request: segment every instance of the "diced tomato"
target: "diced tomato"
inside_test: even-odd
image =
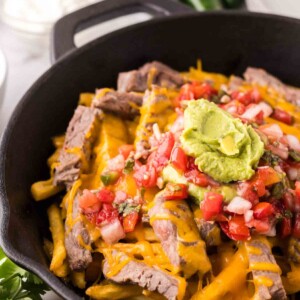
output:
[[[251,221],[246,224],[249,228],[254,228],[256,232],[261,233],[267,233],[270,229],[270,223],[268,219],[252,219]]]
[[[125,233],[132,232],[134,229],[137,223],[138,223],[139,215],[136,211],[132,212],[126,216],[124,217],[123,222],[123,226]]]
[[[179,100],[190,100],[202,98],[209,99],[214,95],[218,95],[217,90],[213,88],[210,84],[204,82],[202,83],[195,81],[194,82],[185,84],[181,88],[179,96]]]
[[[174,147],[172,151],[170,161],[171,159],[171,163],[175,166],[174,167],[184,172],[186,171],[187,167],[187,160],[188,162],[187,156],[181,147]]]
[[[101,226],[105,224],[111,223],[113,221],[118,218],[119,214],[117,209],[116,208],[111,205],[113,204],[104,203],[102,208],[100,212],[99,212],[97,216],[96,223],[97,226]]]
[[[208,221],[208,220],[212,220],[218,215],[222,212],[223,196],[220,194],[212,192],[208,192],[204,194],[204,199],[200,205],[203,215],[203,218]]]
[[[188,170],[198,170],[198,167],[195,163],[195,158],[190,156],[188,156],[187,169]]]
[[[111,203],[115,200],[114,199],[115,196],[113,192],[107,189],[103,188],[104,189],[99,190],[96,195],[99,200],[103,203]]]
[[[174,146],[175,140],[174,136],[171,132],[167,132],[163,134],[158,144],[158,148],[156,151],[157,155],[159,156],[163,156],[169,159],[173,148]]]
[[[265,202],[261,202],[257,204],[256,204],[254,208],[253,209],[253,214],[254,218],[259,219],[264,219],[269,217],[275,213],[275,210],[271,203]]]
[[[253,185],[249,182],[240,182],[238,185],[238,195],[239,195],[243,198],[249,201],[254,205],[259,201],[258,195]]]
[[[148,165],[142,165],[138,167],[135,166],[134,169],[135,171],[133,176],[136,182],[137,186],[142,187],[148,188],[156,186],[156,184],[158,176],[157,172],[154,166],[150,164],[146,164]]]
[[[250,232],[248,228],[246,227],[247,229],[244,228],[245,225],[242,225],[241,230],[240,232],[242,233],[241,235],[237,234],[233,234],[229,229],[229,222],[221,222],[219,223],[223,232],[231,239],[237,241],[242,241],[247,240],[250,236]],[[235,220],[231,225],[231,226],[233,229],[238,225]],[[234,231],[238,232],[240,231],[236,230]],[[242,216],[241,218],[243,218]]]
[[[229,219],[228,226],[229,231],[232,235],[241,237],[241,240],[245,240],[249,238],[250,236],[250,232],[248,227],[246,226],[245,221],[243,216],[239,216],[235,215],[235,217],[234,215],[230,221]]]
[[[263,111],[261,111],[255,116],[254,121],[254,122],[258,124],[259,125],[263,124],[264,120],[264,115]]]
[[[222,108],[223,109],[232,114],[236,114],[241,115],[246,111],[246,106],[240,102],[236,100],[233,100],[228,103],[221,106]]]
[[[254,90],[246,91],[248,92],[235,91],[231,93],[231,98],[237,100],[246,106],[252,103],[259,103],[261,100],[261,96],[258,90],[256,89],[252,89]]]
[[[209,185],[209,181],[207,176],[199,171],[195,169],[194,170],[186,171],[184,175],[188,182],[190,182],[202,187],[206,187]]]
[[[164,191],[163,196],[165,200],[181,200],[187,198],[188,194],[187,191],[187,186],[184,184],[178,184],[168,183]]]
[[[276,108],[275,107],[273,114],[272,113],[271,117],[286,124],[291,125],[292,125],[293,121],[293,117],[290,114],[283,110]]]
[[[297,238],[300,238],[300,214],[298,211],[295,215],[294,221],[294,225],[292,235]]]
[[[259,167],[257,171],[258,175],[258,176],[263,182],[265,186],[273,185],[274,184],[280,182],[280,178],[277,172],[271,167],[265,166],[267,167]]]
[[[288,189],[283,195],[283,201],[285,208],[291,211],[294,211],[295,207],[295,195],[294,195],[292,190]]]
[[[126,160],[131,152],[134,151],[134,145],[126,144],[119,147],[119,152],[124,158]]]
[[[295,190],[296,196],[300,198],[300,181],[296,181],[295,184]]]
[[[101,203],[96,195],[90,191],[86,189],[82,191],[84,192],[83,193],[79,198],[79,207],[84,210],[84,213],[91,213],[98,212],[101,207]]]
[[[288,236],[292,233],[291,218],[284,217],[286,218],[283,218],[280,224],[279,231],[280,236],[283,238],[287,237]]]

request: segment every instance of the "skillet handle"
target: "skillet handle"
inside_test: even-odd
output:
[[[122,16],[138,12],[144,12],[149,14],[155,18],[160,17],[191,12],[194,10],[189,7],[174,0],[105,0],[78,10],[63,17],[57,21],[53,28],[51,46],[51,61],[54,62],[76,48],[74,41],[74,36],[77,32],[103,22]]]

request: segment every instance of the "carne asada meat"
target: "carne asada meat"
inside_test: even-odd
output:
[[[201,238],[204,240],[207,246],[217,246],[221,244],[221,232],[219,226],[214,222],[207,221],[203,219],[197,218],[194,219],[199,230]]]
[[[287,85],[282,82],[277,78],[266,72],[265,70],[261,69],[248,67],[245,72],[244,75],[245,79],[247,82],[269,87],[273,89],[286,98],[286,100],[296,105],[300,106],[300,89],[290,86]]]
[[[65,245],[67,253],[67,256],[70,268],[74,271],[82,271],[87,268],[90,263],[92,262],[92,258],[91,251],[86,248],[89,248],[90,248],[91,240],[88,231],[85,227],[84,223],[80,220],[79,201],[79,195],[77,194],[74,199],[73,203],[72,212],[72,216],[68,216],[67,217],[65,226],[66,230]],[[87,247],[85,247],[79,243],[79,240],[82,240]],[[67,224],[75,222],[70,228]],[[70,222],[69,218],[71,217],[72,219]]]
[[[129,260],[121,269],[116,275],[110,276],[110,267],[109,263],[106,258],[103,265],[103,274],[109,279],[117,283],[127,283],[136,284],[150,291],[159,293],[166,297],[166,299],[171,300],[175,300],[178,294],[179,288],[179,282],[177,278],[165,271],[163,271],[156,267],[151,267],[144,263],[134,260]],[[118,262],[120,265],[123,261],[128,259],[128,256],[125,254],[115,250],[111,253],[114,257],[118,256]]]
[[[191,276],[196,272],[199,271],[203,274],[210,270],[211,266],[205,251],[205,244],[201,239],[191,211],[189,207],[185,201],[164,201],[161,193],[156,196],[156,197],[154,206],[149,210],[150,222],[154,231],[161,243],[164,251],[172,264],[182,270],[187,278]],[[192,254],[193,256],[193,260],[189,259]]]
[[[272,255],[270,247],[267,245],[267,241],[265,242],[261,240],[252,239],[251,241],[245,243],[249,259],[249,267],[252,272],[254,282],[257,287],[257,293],[260,300],[273,299],[283,300],[287,298],[281,279],[280,274],[280,269],[276,262],[274,256]],[[260,280],[265,278],[265,281],[269,281],[270,284],[264,285],[264,280]],[[265,271],[261,270],[264,266],[270,269]],[[261,266],[258,265],[261,264]]]
[[[82,106],[78,106],[69,124],[66,134],[65,141],[58,160],[58,165],[55,169],[54,180],[55,185],[65,184],[68,190],[79,177],[82,172],[86,171],[91,155],[92,145],[95,139],[95,133],[97,126],[97,124],[103,112],[99,109]]]
[[[177,88],[181,86],[184,82],[182,77],[180,73],[165,65],[157,61],[153,61],[144,65],[137,70],[126,72],[119,73],[118,82],[118,91],[123,92],[128,92],[132,91],[139,92],[144,92],[147,88],[149,84],[152,84],[168,88]]]
[[[92,103],[92,107],[99,108],[106,112],[114,113],[123,118],[129,119],[133,119],[137,115],[140,113],[138,107],[141,106],[143,97],[137,93],[130,93],[120,92],[112,90],[104,91],[108,89],[101,89],[97,91]]]

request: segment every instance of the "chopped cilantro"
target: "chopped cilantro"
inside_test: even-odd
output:
[[[128,174],[132,172],[135,162],[133,158],[131,157],[132,158],[128,158],[125,163],[125,166],[123,172],[126,174]]]
[[[123,216],[124,217],[128,215],[134,211],[139,212],[139,211],[141,207],[140,205],[136,205],[131,203],[125,202],[122,203],[118,205],[118,210],[119,214],[122,214]]]
[[[295,150],[290,150],[289,152],[289,156],[294,160],[297,162],[300,162],[300,152],[294,151]]]

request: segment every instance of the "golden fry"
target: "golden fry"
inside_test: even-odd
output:
[[[56,194],[62,190],[63,190],[63,187],[59,186],[54,186],[53,184],[53,180],[51,177],[50,179],[43,181],[39,181],[32,184],[31,189],[31,193],[34,199],[37,201],[43,200],[55,195]]]
[[[141,295],[143,290],[141,287],[133,285],[129,285],[125,286],[111,283],[110,284],[104,285],[96,285],[91,287],[86,290],[86,294],[92,298],[93,299],[99,300],[112,299],[118,300],[119,299],[130,298]]]
[[[75,286],[81,289],[85,289],[86,285],[85,274],[85,272],[77,272],[73,271],[71,274],[71,280],[74,286]]]
[[[50,230],[52,234],[53,244],[54,248],[53,249],[53,255],[52,260],[50,266],[50,270],[54,272],[60,267],[63,265],[64,261],[66,258],[66,251],[64,243],[64,227],[62,219],[60,210],[57,206],[57,205],[54,204],[49,207],[47,211],[50,225]]]

